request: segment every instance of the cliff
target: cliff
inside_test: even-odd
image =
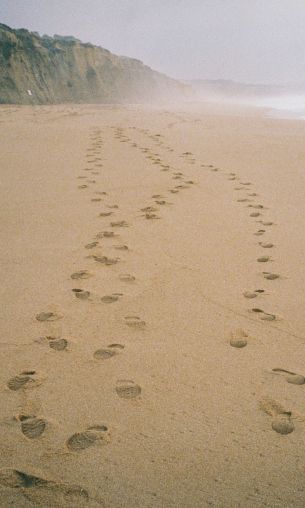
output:
[[[22,29],[16,30],[0,23],[0,103],[5,104],[11,103],[18,104],[51,104],[72,102],[77,103],[100,103],[152,101],[161,98],[180,98],[188,94],[188,87],[166,76],[151,69],[138,60],[130,58],[117,56],[107,50],[88,43],[83,43],[71,36],[64,37],[57,35],[53,37],[46,36],[40,37],[38,33]]]

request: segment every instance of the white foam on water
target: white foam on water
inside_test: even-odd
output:
[[[213,103],[235,105],[264,109],[265,113],[268,117],[288,119],[298,119],[305,120],[305,94],[298,93],[294,94],[286,92],[288,94],[270,95],[272,94],[264,95],[231,95],[224,93],[223,94],[219,93],[210,94],[203,97],[206,102]]]
[[[286,95],[270,97],[266,97],[258,98],[254,101],[256,106],[270,109],[269,116],[280,118],[288,118],[305,119],[305,94],[303,95]]]

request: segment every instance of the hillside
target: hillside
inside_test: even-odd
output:
[[[164,75],[153,70],[138,60],[130,58],[118,56],[103,48],[95,46],[89,43],[83,43],[71,36],[64,37],[56,35],[52,37],[46,36],[40,37],[37,32],[30,32],[25,29],[13,29],[0,23],[0,104],[51,104],[72,102],[81,103],[139,102],[171,97],[180,98],[188,93],[188,87]]]

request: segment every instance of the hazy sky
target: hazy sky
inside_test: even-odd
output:
[[[73,35],[85,42],[91,42],[104,47],[115,53],[136,57],[155,69],[177,78],[231,79],[248,82],[283,83],[305,81],[305,0],[0,0],[0,21],[14,28],[23,27],[40,33],[68,35]]]

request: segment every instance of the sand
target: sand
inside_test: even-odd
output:
[[[248,109],[197,107],[85,106],[0,107],[1,207],[1,357],[0,392],[1,415],[0,506],[23,507],[188,508],[215,507],[304,507],[305,408],[304,401],[305,298],[304,293],[305,170],[304,121],[269,119],[263,113]]]

